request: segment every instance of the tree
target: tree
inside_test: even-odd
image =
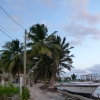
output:
[[[39,25],[41,24],[37,24],[33,25],[30,29],[30,32],[28,34],[28,38],[31,39],[31,43],[30,41],[27,45],[29,47],[31,47],[30,54],[28,54],[29,58],[31,56],[33,59],[34,57],[39,59],[39,60],[31,69],[27,75],[27,76],[32,72],[30,71],[34,70],[37,66],[42,60],[43,55],[45,55],[45,53],[48,57],[52,58],[52,55],[51,48],[61,49],[60,48],[57,44],[53,44],[50,42],[51,40],[52,35],[56,33],[56,31],[52,33],[52,34],[48,36],[48,31],[47,27],[43,24]]]
[[[53,58],[52,56],[54,63],[53,61],[52,74],[51,81],[51,85],[54,86],[55,81],[56,77],[56,73],[58,73],[57,70],[58,69],[62,69],[67,68],[65,69],[71,70],[72,67],[73,69],[72,62],[73,64],[72,57],[75,57],[72,55],[70,55],[70,49],[74,48],[73,47],[69,47],[69,43],[66,43],[66,39],[65,36],[61,42],[61,40],[60,36],[54,36],[52,40],[54,41],[51,41],[55,44],[59,45],[61,48],[62,49],[57,51],[56,49],[55,53],[53,50]],[[60,71],[59,72],[60,74]]]
[[[61,69],[61,72],[63,68],[68,68],[66,69],[71,70],[73,61],[72,60],[73,55],[69,55],[70,53],[70,49],[74,48],[73,47],[69,47],[69,43],[64,43],[66,42],[66,38],[63,38],[62,42],[60,36],[57,36],[55,35],[56,31],[50,35],[48,37],[47,32],[48,32],[47,27],[44,26],[44,24],[40,25],[41,24],[36,24],[34,25],[30,28],[30,32],[28,34],[28,38],[31,39],[31,42],[30,42],[26,45],[32,48],[29,51],[29,53],[27,57],[31,58],[31,63],[30,61],[31,65],[33,62],[33,65],[28,74],[26,75],[29,75],[32,71],[34,68],[34,72],[35,78],[36,80],[40,78],[44,78],[46,79],[49,77],[44,77],[48,74],[47,73],[51,72],[50,77],[50,85],[53,86],[54,86],[55,81],[56,79],[56,75],[59,71],[60,74],[60,70],[57,69]],[[51,61],[48,65],[48,63],[47,59],[48,60]],[[45,57],[45,55],[47,60],[45,60],[44,61]],[[36,60],[37,58],[37,62]],[[45,74],[42,74],[43,73]]]
[[[52,59],[51,59],[45,54],[44,56],[43,54],[42,60],[37,67],[37,68],[34,69],[34,74],[33,72],[34,79],[34,83],[36,83],[38,79],[42,80],[46,86],[47,80],[49,83],[51,76],[52,72],[51,69]]]
[[[6,42],[4,46],[3,45],[3,50],[1,50],[1,56],[0,54],[1,58],[0,57],[1,62],[2,66],[1,66],[3,70],[3,71],[8,72],[10,72],[14,78],[17,73],[19,76],[19,73],[23,73],[23,43],[19,43],[21,42],[17,39],[15,40],[13,40],[9,42]]]
[[[74,72],[71,76],[72,80],[75,81],[77,76],[76,74],[75,76]]]
[[[66,38],[64,37],[60,45],[62,49],[60,53],[59,66],[60,67],[65,68],[69,70],[71,70],[72,67],[73,69],[72,62],[73,64],[72,57],[74,57],[74,55],[70,55],[70,49],[75,48],[73,47],[69,47],[69,43],[66,43]]]

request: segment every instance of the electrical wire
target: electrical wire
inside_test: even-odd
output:
[[[0,25],[0,27],[4,28],[3,29],[14,37],[16,38],[14,35],[7,31],[4,27]]]
[[[0,30],[10,38],[12,39],[14,38],[12,38],[6,33],[4,31],[0,29]]]
[[[18,25],[23,29],[25,30],[25,28],[24,28],[17,22],[4,10],[0,5],[1,10],[6,13],[7,16],[11,19]]]

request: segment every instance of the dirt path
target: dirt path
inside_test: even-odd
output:
[[[56,93],[52,93],[45,90],[40,90],[40,88],[39,87],[43,85],[41,83],[37,83],[39,84],[33,85],[33,87],[28,86],[28,87],[30,91],[31,97],[30,95],[30,100],[65,100],[65,98],[60,95],[62,94]]]

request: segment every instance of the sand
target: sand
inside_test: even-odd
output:
[[[35,85],[33,85],[33,87],[28,86],[28,87],[30,91],[30,96],[31,94],[30,99],[31,100],[67,100],[63,97],[62,96],[60,93],[54,92],[55,93],[44,90],[40,90],[42,89],[38,88],[44,84],[39,83]]]

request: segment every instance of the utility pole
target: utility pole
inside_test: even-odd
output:
[[[25,33],[24,42],[24,88],[26,88],[26,35],[27,31],[25,29]]]

